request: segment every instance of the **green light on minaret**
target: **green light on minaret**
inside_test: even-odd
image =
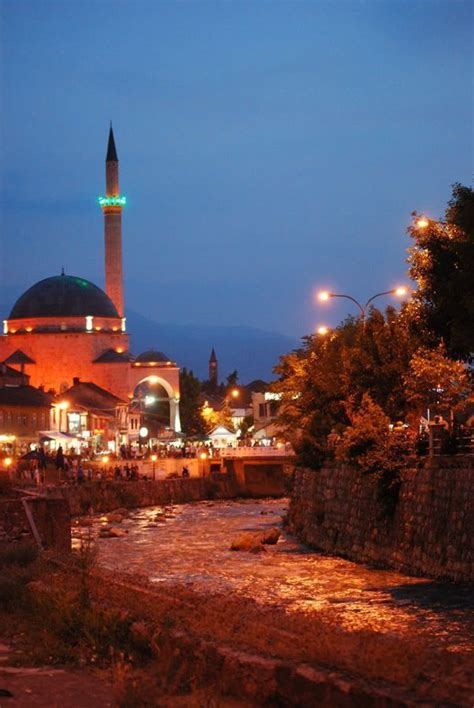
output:
[[[99,197],[98,200],[100,207],[116,206],[120,206],[122,207],[126,205],[127,201],[126,196],[113,196],[109,197]]]

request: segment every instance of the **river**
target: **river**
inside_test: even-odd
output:
[[[135,510],[118,526],[128,533],[118,538],[98,538],[98,563],[110,570],[144,575],[152,582],[162,586],[180,583],[203,593],[236,593],[263,605],[277,607],[286,612],[329,614],[345,630],[366,630],[404,635],[408,633],[424,634],[451,652],[466,651],[470,644],[474,627],[471,591],[465,586],[406,576],[395,571],[375,569],[339,558],[319,554],[298,543],[293,537],[283,533],[275,546],[265,546],[265,552],[259,554],[231,551],[230,544],[240,531],[280,527],[287,504],[286,500],[243,500],[239,501],[208,501],[176,506],[171,510],[158,507]],[[96,517],[92,528],[95,537],[106,521]],[[82,529],[75,528],[73,534],[76,544]]]

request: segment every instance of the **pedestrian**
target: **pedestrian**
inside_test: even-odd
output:
[[[63,449],[61,445],[59,445],[57,450],[56,455],[55,461],[56,469],[60,470],[64,470],[64,458]]]

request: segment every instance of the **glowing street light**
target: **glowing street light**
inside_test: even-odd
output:
[[[155,480],[155,465],[157,460],[157,456],[156,454],[152,454],[151,456],[151,460],[153,464],[152,471],[152,476],[154,482]]]
[[[234,398],[238,398],[240,394],[239,390],[237,389],[232,389],[231,394],[232,397]]]
[[[322,325],[317,328],[317,333],[322,336],[324,336],[328,334],[329,330],[329,328],[325,326]]]
[[[353,297],[346,294],[334,293],[327,291],[320,291],[317,296],[320,301],[327,301],[331,298],[342,298],[350,300],[356,305],[360,312],[364,326],[365,324],[366,314],[368,306],[377,298],[388,295],[391,295],[399,297],[403,297],[408,293],[408,289],[404,286],[398,286],[389,290],[378,293],[369,298],[365,304],[363,305]]]
[[[393,292],[393,294],[397,296],[398,297],[402,297],[406,295],[407,295],[408,291],[406,287],[402,286],[398,286],[400,287],[395,288]]]
[[[415,225],[418,228],[423,229],[428,227],[430,223],[430,222],[426,217],[422,216],[416,220]]]

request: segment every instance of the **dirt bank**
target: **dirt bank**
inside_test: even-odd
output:
[[[212,685],[218,693],[252,701],[257,704],[342,706],[365,705],[383,706],[414,705],[418,700],[433,705],[470,706],[473,698],[470,681],[473,664],[469,647],[459,647],[457,652],[448,652],[445,647],[425,636],[412,634],[388,636],[377,632],[343,630],[328,613],[287,613],[280,608],[264,607],[233,594],[205,596],[180,586],[158,588],[151,586],[142,578],[121,579],[102,572],[94,578],[94,593],[104,602],[110,602],[142,618],[145,637],[151,642],[165,672],[176,680],[174,690],[185,690],[187,678],[193,676],[193,685]]]

